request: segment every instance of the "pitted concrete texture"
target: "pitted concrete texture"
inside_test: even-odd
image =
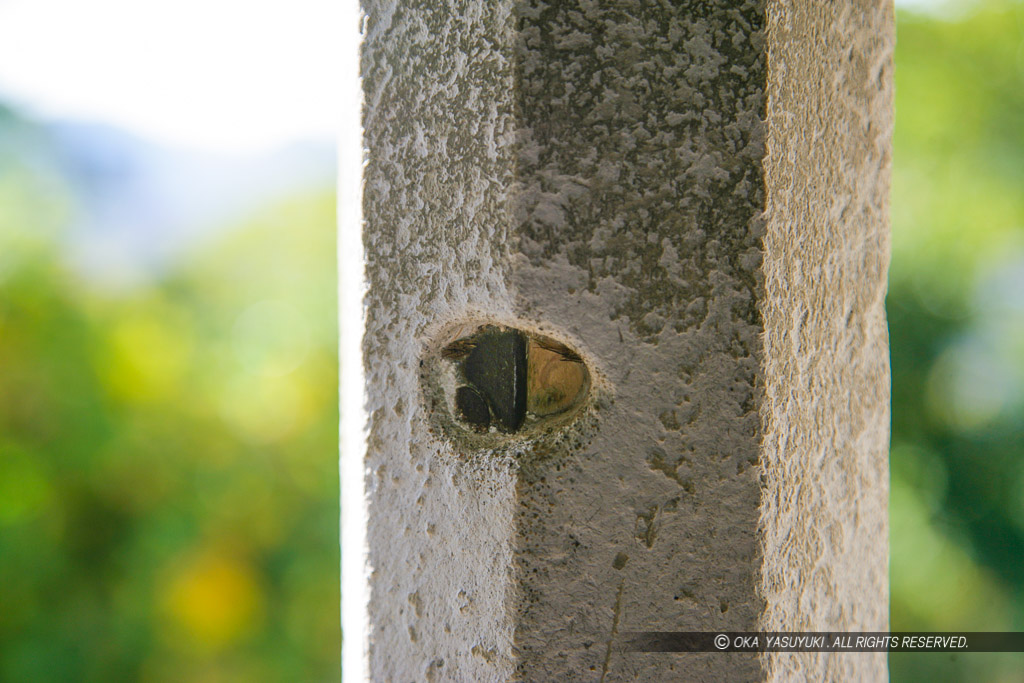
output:
[[[888,481],[889,370],[884,301],[889,252],[888,203],[892,115],[893,7],[887,0],[866,0],[847,3],[770,2],[768,8],[768,155],[765,162],[767,230],[764,240],[764,401],[760,410],[765,431],[761,459],[767,477],[760,516],[764,557],[759,586],[767,604],[761,622],[766,630],[888,630]],[[883,681],[887,676],[886,654],[801,653],[772,655],[766,661],[771,680]]]
[[[513,213],[508,190],[514,179],[513,61],[514,20],[510,3],[466,2],[453,6],[387,1],[367,2],[363,60],[365,110],[364,235],[368,289],[364,345],[369,421],[366,489],[369,525],[369,670],[373,681],[506,681],[513,671],[512,644],[515,611],[511,585],[516,473],[507,458],[462,453],[429,433],[419,382],[419,364],[432,329],[477,309],[504,316],[512,314],[511,280]]]
[[[619,653],[611,640],[627,630],[753,630],[764,607],[756,594],[759,424],[756,390],[760,328],[757,306],[760,287],[764,86],[763,11],[757,2],[652,3],[638,0],[612,3],[531,2],[521,5],[517,60],[519,128],[518,260],[512,276],[520,316],[559,324],[579,340],[613,388],[613,400],[592,437],[580,451],[555,454],[528,476],[520,476],[515,552],[520,599],[515,638],[518,671],[523,681],[756,680],[762,673],[753,655],[719,654],[688,656]]]
[[[884,317],[892,19],[885,5],[708,0],[687,2],[498,0],[415,3],[408,0],[362,0],[367,19],[363,49],[365,149],[364,238],[369,283],[364,347],[369,423],[367,475],[370,676],[376,681],[645,681],[876,680],[885,676],[885,658],[873,656],[627,653],[617,646],[626,631],[881,629],[886,626],[887,372]],[[448,409],[429,369],[453,325],[509,325],[566,343],[588,364],[593,384],[580,414],[539,434],[460,438],[437,413]]]

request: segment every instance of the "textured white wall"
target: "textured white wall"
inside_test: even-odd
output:
[[[884,675],[884,657],[628,654],[613,647],[622,631],[882,628],[885,624],[887,371],[882,303],[885,270],[891,16],[883,4],[832,9],[757,0],[661,4],[624,0],[612,4],[465,0],[443,4],[363,0],[367,18],[362,69],[366,99],[363,240],[368,287],[363,346],[368,426],[365,460],[356,449],[342,455],[365,517],[366,560],[346,564],[346,585],[362,582],[367,594],[347,624],[369,623],[361,648],[372,680],[785,680],[794,675],[868,681]],[[453,324],[489,321],[543,333],[571,345],[589,365],[595,385],[575,421],[524,437],[462,438],[453,430],[431,370]]]
[[[368,288],[364,345],[369,426],[366,477],[369,590],[369,671],[374,681],[507,680],[513,669],[512,543],[516,472],[508,458],[461,452],[450,442],[431,434],[420,385],[420,362],[441,325],[481,312],[509,316],[514,305],[510,287],[515,119],[512,111],[514,23],[509,2],[466,2],[451,6],[372,0],[364,5],[367,19],[363,58],[365,110],[364,235]]]
[[[764,241],[764,400],[761,410],[765,433],[761,459],[766,478],[761,514],[764,557],[759,586],[767,604],[761,622],[766,630],[888,630],[888,490],[889,368],[884,302],[889,252],[888,196],[891,146],[894,21],[890,0],[843,3],[813,3],[777,0],[768,4],[768,154],[764,164],[767,193],[767,230]],[[886,654],[803,653],[774,655],[766,659],[771,680],[881,681],[887,678]]]

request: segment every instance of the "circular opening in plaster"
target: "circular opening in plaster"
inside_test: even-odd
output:
[[[499,324],[487,323],[468,327],[462,326],[453,334],[448,335],[429,365],[434,367],[427,380],[433,385],[434,404],[443,403],[447,417],[444,421],[446,429],[456,428],[462,436],[506,437],[529,434],[566,423],[576,415],[584,404],[591,388],[591,374],[580,354],[564,343],[545,335]]]

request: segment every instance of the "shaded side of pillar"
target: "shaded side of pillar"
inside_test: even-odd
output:
[[[774,0],[768,3],[768,155],[766,160],[767,230],[765,238],[764,369],[765,400],[762,409],[765,433],[762,461],[767,481],[761,510],[764,556],[760,587],[767,603],[761,624],[768,630],[886,630],[888,626],[888,479],[889,384],[888,343],[884,306],[889,249],[888,193],[891,140],[894,23],[892,3],[884,0],[844,3],[815,3]],[[887,680],[886,654],[800,653],[766,657],[771,680]]]
[[[516,551],[519,602],[515,643],[519,673],[525,681],[758,680],[764,676],[757,657],[749,654],[669,655],[619,652],[623,632],[753,630],[764,607],[757,593],[760,425],[758,411],[762,213],[764,206],[762,171],[765,69],[764,14],[761,2],[711,1],[661,3],[627,0],[612,3],[533,0],[520,4],[517,98],[520,116],[518,257],[513,275],[518,315],[563,329],[587,353],[611,386],[609,403],[596,414],[597,428],[578,445],[547,455],[519,480]]]

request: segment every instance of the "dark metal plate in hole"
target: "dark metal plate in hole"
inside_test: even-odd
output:
[[[485,324],[473,334],[450,342],[442,351],[442,357],[456,363],[459,369],[458,380],[465,383],[456,389],[455,404],[458,417],[476,431],[487,431],[492,424],[502,432],[513,433],[521,429],[529,418],[541,419],[563,413],[580,404],[589,386],[589,373],[580,356],[565,345],[552,339],[513,328]]]
[[[486,401],[476,390],[469,386],[461,386],[456,390],[455,399],[456,408],[460,417],[476,429],[480,431],[486,431],[490,424],[490,412]]]

